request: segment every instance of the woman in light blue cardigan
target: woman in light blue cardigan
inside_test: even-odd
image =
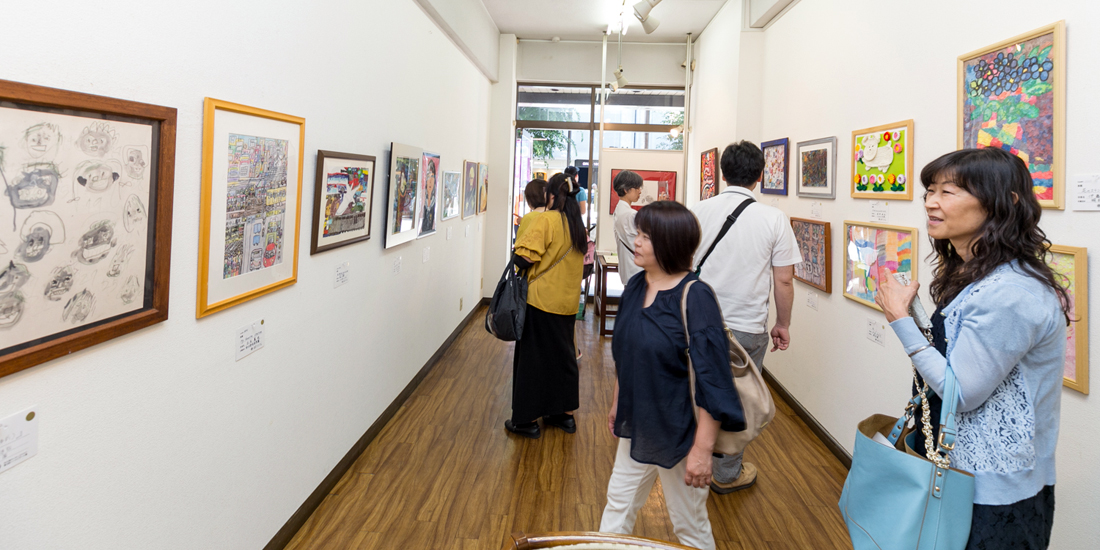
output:
[[[1000,149],[964,149],[942,156],[922,169],[928,229],[937,256],[931,294],[938,308],[933,316],[933,346],[928,341],[906,311],[919,285],[904,286],[885,275],[876,299],[923,380],[932,390],[932,418],[939,418],[946,367],[949,363],[957,376],[960,390],[955,448],[950,454],[952,466],[975,474],[975,505],[968,549],[1046,549],[1049,544],[1054,512],[1055,460],[1069,301],[1062,285],[1045,261],[1048,242],[1038,224],[1042,210],[1032,191],[1032,178],[1024,161]],[[925,454],[923,438],[918,436],[916,453]],[[933,441],[938,441],[938,426],[933,426]]]

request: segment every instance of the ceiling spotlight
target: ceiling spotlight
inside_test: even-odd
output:
[[[676,127],[675,127],[670,130],[670,134],[673,139],[677,138],[683,131],[683,126],[682,124]]]
[[[650,16],[650,10],[662,1],[660,0],[642,0],[633,6],[634,15],[641,23],[646,34],[650,34],[655,31],[660,23],[658,19]]]
[[[613,88],[622,88],[627,86],[628,82],[624,75],[624,72],[622,66],[619,66],[618,70],[614,71],[613,74],[616,79]]]

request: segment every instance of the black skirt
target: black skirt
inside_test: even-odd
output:
[[[574,338],[575,316],[548,313],[527,304],[522,338],[515,344],[513,367],[512,423],[521,424],[536,420],[540,417],[572,411],[579,408],[579,379]]]
[[[1035,496],[1007,505],[974,505],[971,532],[966,550],[1047,550],[1050,541],[1054,516],[1054,486],[1046,486]]]

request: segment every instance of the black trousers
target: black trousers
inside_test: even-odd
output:
[[[528,303],[522,337],[515,345],[513,366],[512,423],[521,424],[536,420],[540,417],[576,410],[579,406],[579,378],[574,339],[575,316],[553,314],[537,309]]]

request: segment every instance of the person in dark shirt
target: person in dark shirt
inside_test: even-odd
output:
[[[680,543],[705,550],[716,548],[705,506],[712,472],[711,454],[719,430],[736,431],[745,429],[744,413],[732,379],[724,322],[713,290],[690,272],[692,256],[700,240],[700,227],[694,215],[681,204],[660,200],[641,209],[635,220],[639,235],[634,239],[635,263],[645,271],[631,278],[622,295],[612,346],[617,372],[614,401],[608,416],[608,428],[619,440],[615,466],[608,485],[607,501],[599,531],[630,535],[639,509],[644,503],[656,478],[660,475],[670,518]],[[693,281],[687,296],[687,325],[692,337],[689,351],[680,304],[686,285]],[[695,400],[698,406],[693,411],[687,357],[690,352],[696,375]]]

